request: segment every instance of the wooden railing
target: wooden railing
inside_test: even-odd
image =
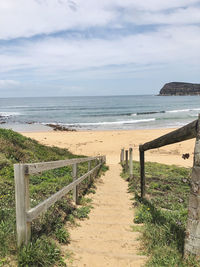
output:
[[[189,198],[188,215],[185,243],[184,251],[184,255],[190,254],[194,254],[200,256],[200,113],[198,119],[178,129],[160,137],[144,144],[139,146],[140,162],[140,176],[141,194],[141,198],[145,198],[145,151],[176,143],[194,138],[196,138],[196,141],[194,151],[194,162],[192,170],[191,185],[191,190]],[[128,163],[127,155],[124,163],[124,149],[121,149],[120,161],[123,162],[126,170],[128,169]],[[128,170],[131,172],[133,170]]]
[[[19,248],[22,244],[26,244],[30,241],[31,235],[31,222],[44,212],[57,201],[65,195],[71,190],[73,190],[73,198],[76,204],[77,203],[78,193],[78,184],[79,184],[88,177],[95,173],[106,161],[106,156],[96,156],[98,157],[79,158],[48,162],[35,163],[27,164],[14,164],[15,189],[16,211],[17,244]],[[29,187],[29,175],[37,174],[41,172],[63,167],[72,165],[73,169],[72,174],[73,178],[73,182],[64,187],[59,191],[52,195],[50,197],[43,201],[33,208],[30,208]],[[79,178],[77,178],[77,165],[84,162],[88,162],[88,172]],[[95,167],[91,170],[91,162],[95,160]]]
[[[141,197],[143,198],[145,195],[145,155],[144,153],[145,151],[157,148],[171,144],[191,139],[196,137],[197,135],[198,120],[196,120],[178,129],[160,137],[144,144],[139,146],[140,160],[140,167],[141,187]]]
[[[123,148],[122,150],[121,148],[120,158],[120,162],[122,166],[123,167],[125,172],[128,172],[129,170],[129,177],[132,178],[133,178],[133,149],[131,148],[128,149],[130,150],[126,150]],[[125,154],[125,159],[124,157]]]

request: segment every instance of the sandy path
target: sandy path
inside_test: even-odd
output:
[[[131,231],[131,225],[133,225],[133,219],[134,213],[132,206],[131,195],[127,193],[127,183],[119,176],[121,167],[117,164],[110,164],[105,176],[102,177],[98,183],[97,187],[96,194],[92,196],[94,209],[93,208],[88,219],[80,222],[81,227],[75,228],[70,231],[71,238],[71,242],[69,246],[62,248],[65,250],[73,252],[75,259],[72,266],[102,267],[103,266],[123,267],[134,266],[134,267],[141,266],[145,261],[146,257],[138,255],[140,244],[138,240],[139,234]]]

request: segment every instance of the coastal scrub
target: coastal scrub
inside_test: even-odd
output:
[[[142,240],[143,248],[142,248],[149,257],[149,259],[145,266],[152,267],[170,266],[193,267],[200,267],[200,262],[193,257],[192,256],[187,259],[183,260],[183,253],[185,233],[188,209],[188,200],[190,189],[190,183],[191,169],[169,165],[149,162],[145,162],[146,189],[146,195],[145,199],[140,199],[140,167],[139,162],[133,161],[133,178],[129,180],[128,173],[123,172],[121,176],[129,181],[129,191],[134,194],[134,204],[136,207],[136,211],[134,219],[134,223],[141,227],[133,227],[133,230],[139,230],[142,234]]]
[[[76,218],[87,218],[90,210],[90,203],[83,200],[83,196],[91,189],[93,190],[94,186],[90,179],[86,179],[79,187],[79,201],[82,205],[79,209],[73,204],[71,192],[57,202],[43,215],[32,222],[32,239],[29,245],[25,246],[18,250],[16,246],[16,228],[14,186],[14,175],[13,164],[21,162],[26,163],[67,159],[78,157],[84,157],[71,154],[67,149],[63,149],[56,147],[51,147],[45,146],[32,139],[23,136],[11,130],[0,129],[0,266],[53,266],[55,263],[59,265],[65,265],[62,259],[63,255],[59,247],[59,243],[66,244],[70,242],[70,236],[65,226],[65,222],[74,223]],[[72,168],[68,166],[61,168],[44,172],[30,177],[30,195],[31,207],[33,207],[46,198],[59,190],[64,186],[72,182]],[[78,165],[78,177],[87,172],[88,166],[87,162]],[[102,167],[104,172],[106,167]],[[92,167],[95,165],[92,162]]]

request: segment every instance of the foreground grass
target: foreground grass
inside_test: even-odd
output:
[[[133,179],[128,179],[128,174],[123,172],[121,176],[129,181],[129,191],[135,194],[135,204],[137,207],[134,222],[139,226],[132,229],[134,230],[142,232],[143,249],[149,257],[149,259],[146,266],[150,267],[173,266],[187,267],[191,266],[195,267],[200,266],[200,262],[196,260],[192,256],[187,259],[183,260],[183,250],[187,217],[187,212],[188,200],[190,189],[190,180],[191,170],[186,168],[155,163],[148,162],[145,164],[146,186],[146,197],[144,200],[140,199],[140,182],[139,175],[140,167],[138,162],[133,162],[134,170],[134,175]]]
[[[14,132],[10,130],[0,129],[0,266],[52,266],[55,264],[58,266],[64,266],[63,256],[59,247],[59,243],[66,244],[70,242],[70,236],[64,225],[68,221],[74,224],[75,218],[81,219],[87,217],[90,210],[90,205],[84,200],[83,195],[90,191],[94,190],[93,179],[86,179],[79,187],[79,201],[82,207],[78,208],[73,205],[72,194],[68,194],[55,204],[42,216],[41,216],[32,223],[32,238],[31,243],[27,246],[17,251],[16,242],[16,228],[15,209],[14,186],[14,177],[13,164],[21,162],[32,162],[49,161],[79,157],[70,153],[68,150],[55,147],[50,147],[39,144],[38,142]],[[46,198],[68,184],[72,181],[71,173],[72,167],[66,167],[44,172],[39,175],[30,176],[30,193],[31,207],[33,207]],[[86,162],[78,165],[78,177],[87,171],[88,166]],[[104,166],[103,171],[107,170]]]

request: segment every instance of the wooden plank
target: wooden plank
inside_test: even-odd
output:
[[[73,199],[76,205],[78,202],[78,186],[75,185],[73,189]],[[74,164],[73,165],[73,172],[72,177],[73,175],[73,181],[76,181],[77,179],[77,163],[76,163]]]
[[[178,129],[160,137],[144,144],[142,145],[140,145],[140,150],[143,151],[144,151],[157,148],[171,144],[183,141],[190,139],[195,138],[197,134],[197,120],[194,121]]]
[[[94,160],[99,158],[99,156],[95,157],[81,158],[70,159],[57,161],[48,162],[34,163],[28,164],[24,164],[26,171],[27,174],[36,174],[40,172],[49,170],[58,168],[67,166],[72,165],[75,163],[81,163],[86,162],[90,160]]]
[[[122,152],[121,162],[123,165],[124,161],[124,149],[123,147]]]
[[[195,144],[194,155],[194,162],[191,179],[191,190],[189,198],[188,215],[187,225],[186,230],[186,235],[184,249],[184,255],[185,257],[191,254],[195,255],[200,256],[200,114],[198,120],[197,135]]]
[[[145,162],[144,155],[144,151],[141,151],[140,149],[140,171],[141,187],[141,198],[145,197]]]
[[[133,149],[131,148],[129,148],[129,177],[132,178],[133,178]]]
[[[194,154],[194,165],[196,166],[200,166],[200,115],[199,113],[198,122],[197,129],[197,133],[195,145]]]
[[[123,155],[122,157],[123,151],[123,149],[121,149],[120,156],[120,162],[121,164],[123,160],[122,159]]]
[[[91,161],[88,161],[88,173],[91,169]],[[91,175],[89,176],[90,182],[91,184],[92,181],[92,176]],[[101,164],[102,164],[102,163],[101,162]]]
[[[73,182],[63,188],[59,191],[48,198],[39,204],[35,207],[31,209],[26,213],[27,215],[27,221],[30,222],[36,218],[42,213],[44,213],[48,208],[65,195],[77,185],[79,184],[90,175],[94,173],[101,165],[100,163],[99,165],[98,165],[90,171],[79,178]]]
[[[14,167],[15,187],[15,193],[16,213],[16,221],[17,239],[17,243],[18,247],[22,247],[20,245],[27,244],[30,239],[31,233],[31,227],[30,223],[26,221],[26,213],[29,209],[30,208],[29,195],[29,178],[25,173],[25,169],[23,165],[21,164],[15,164]]]
[[[125,170],[127,173],[128,169],[128,150],[126,150],[125,153]]]

